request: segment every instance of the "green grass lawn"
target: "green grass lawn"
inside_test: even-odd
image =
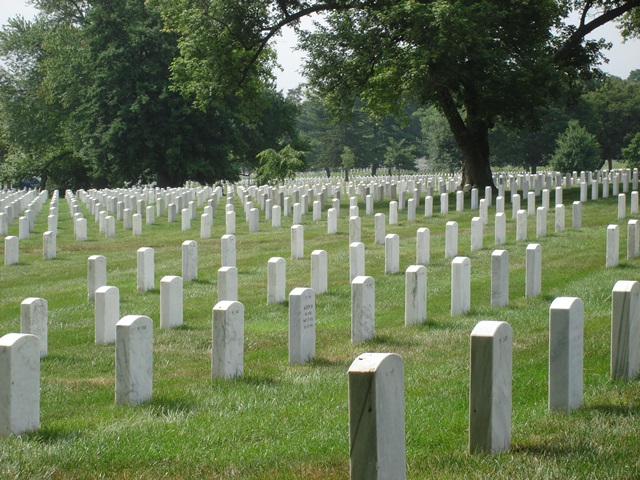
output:
[[[49,354],[41,363],[41,429],[32,433],[0,441],[0,478],[256,478],[343,479],[349,476],[347,369],[358,354],[365,352],[395,352],[405,360],[405,380],[407,472],[409,478],[636,478],[640,476],[640,386],[637,381],[612,381],[609,376],[611,290],[617,280],[640,280],[640,259],[622,260],[618,268],[605,269],[606,225],[620,224],[622,258],[626,251],[626,220],[617,220],[617,198],[603,199],[583,205],[583,229],[571,229],[571,203],[579,198],[579,188],[564,192],[567,230],[554,234],[554,212],[548,212],[547,238],[535,239],[535,216],[528,219],[528,242],[516,242],[510,202],[507,206],[507,243],[500,247],[510,252],[510,304],[503,309],[490,306],[490,259],[494,241],[493,205],[484,232],[484,250],[470,252],[471,213],[467,193],[465,212],[455,212],[455,195],[450,195],[449,215],[424,218],[422,203],[415,222],[406,222],[406,212],[400,212],[400,225],[386,226],[386,233],[398,233],[401,247],[400,274],[384,275],[384,245],[374,245],[374,219],[360,202],[362,237],[366,250],[366,274],[376,278],[376,338],[356,347],[350,343],[350,297],[348,249],[348,199],[343,196],[338,235],[326,235],[326,209],[321,222],[313,222],[311,214],[304,216],[305,259],[290,259],[290,218],[283,218],[282,228],[274,229],[261,213],[260,232],[250,234],[237,198],[237,264],[239,275],[239,299],[245,306],[244,376],[235,380],[211,380],[211,311],[217,300],[217,271],[220,266],[220,238],[224,233],[224,196],[217,208],[211,239],[200,239],[199,219],[188,232],[162,218],[136,238],[118,222],[116,239],[103,239],[88,211],[88,241],[76,243],[66,199],[60,198],[57,259],[42,259],[42,234],[47,228],[48,203],[43,208],[30,239],[20,241],[20,264],[0,267],[0,335],[20,330],[20,303],[27,297],[45,297],[49,306]],[[498,455],[468,454],[469,336],[478,320],[505,320],[514,328],[512,450]],[[87,302],[87,258],[98,253],[107,257],[107,283],[120,289],[121,315],[143,314],[154,320],[154,391],[152,400],[138,407],[115,405],[115,346],[95,346],[93,304]],[[557,296],[578,296],[585,304],[584,407],[567,415],[547,411],[548,307]],[[267,261],[274,256],[287,258],[287,290],[310,285],[310,252],[316,248],[328,251],[329,293],[316,296],[316,359],[303,367],[288,365],[288,305],[266,305]],[[181,275],[181,243],[186,240],[198,241],[199,280],[184,283],[184,327],[170,330],[159,329],[159,281],[165,275]],[[428,267],[428,322],[422,326],[404,327],[404,270],[415,262],[416,230],[424,226],[431,230],[431,262]],[[471,259],[471,313],[460,317],[450,317],[450,261],[444,258],[444,228],[449,220],[459,221],[459,253]],[[542,295],[531,299],[524,298],[526,244],[541,243],[543,256]],[[141,247],[155,248],[155,291],[136,292],[136,250]],[[389,213],[387,203],[375,204],[375,212]],[[439,198],[434,198],[434,212],[440,212]],[[17,236],[17,219],[8,234]]]

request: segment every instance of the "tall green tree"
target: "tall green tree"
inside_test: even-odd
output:
[[[25,165],[24,157],[47,158],[44,162],[32,162],[35,171],[54,167],[62,173],[69,174],[70,165],[65,164],[65,158],[75,159],[85,170],[86,177],[96,186],[120,185],[124,183],[157,181],[160,186],[181,185],[188,179],[209,183],[222,179],[236,180],[243,169],[250,170],[257,166],[256,154],[266,148],[280,148],[296,140],[295,125],[296,107],[268,85],[263,84],[248,97],[223,92],[194,108],[195,97],[186,97],[171,88],[169,67],[178,53],[176,35],[166,31],[157,4],[138,0],[89,0],[82,2],[70,0],[42,0],[34,2],[41,12],[34,22],[24,22],[4,32],[0,40],[0,48],[5,58],[20,58],[22,63],[13,62],[3,78],[0,106],[5,122],[5,138],[11,152],[8,163]],[[18,120],[18,111],[31,106],[29,102],[37,104],[29,123]],[[42,129],[43,135],[30,135],[33,129]],[[22,104],[18,106],[15,93],[19,91]],[[22,137],[30,139],[32,145],[19,141]],[[46,150],[48,154],[43,156],[37,149]]]
[[[557,147],[551,159],[550,163],[555,170],[565,173],[575,171],[592,171],[597,169],[602,165],[601,148],[597,141],[596,137],[585,128],[576,120],[570,120],[566,130],[557,138]]]
[[[637,14],[640,0],[543,0],[534,2],[523,0],[502,3],[491,0],[418,2],[413,0],[388,1],[382,0],[299,0],[295,2],[218,0],[204,3],[179,0],[166,5],[167,14],[175,19],[171,25],[180,33],[181,58],[174,66],[179,88],[205,99],[211,90],[258,81],[273,58],[261,56],[270,41],[284,25],[295,24],[304,16],[320,12],[329,12],[315,34],[305,36],[303,46],[311,53],[307,72],[312,82],[332,103],[352,105],[354,98],[362,98],[371,110],[396,111],[405,99],[412,99],[423,105],[435,105],[444,115],[462,153],[464,182],[480,187],[493,185],[490,165],[489,132],[498,120],[513,126],[537,124],[540,106],[550,105],[565,89],[590,75],[605,43],[585,39],[604,23]],[[574,8],[579,16],[578,26],[564,22]],[[234,73],[218,77],[225,70]]]

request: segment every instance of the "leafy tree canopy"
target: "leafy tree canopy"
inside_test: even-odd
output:
[[[575,171],[586,171],[598,169],[602,163],[600,152],[600,147],[595,136],[589,133],[587,129],[581,126],[577,120],[570,121],[566,130],[557,138],[557,146],[550,163],[555,170],[565,173]]]
[[[426,106],[433,105],[444,114],[462,155],[465,181],[480,187],[493,184],[489,162],[489,132],[498,121],[515,126],[540,124],[539,108],[548,105],[568,88],[589,77],[605,46],[604,42],[584,39],[601,25],[625,17],[634,27],[640,0],[556,0],[497,2],[491,0],[418,2],[413,0],[390,1],[384,0],[298,0],[294,2],[218,0],[214,2],[166,1],[162,4],[171,25],[179,34],[180,58],[172,65],[178,88],[204,102],[221,90],[246,86],[248,93],[265,76],[273,60],[267,48],[268,42],[285,25],[296,25],[301,17],[320,12],[328,13],[316,33],[304,35],[302,45],[311,54],[306,73],[323,96],[334,105],[353,105],[353,98],[361,98],[373,112],[397,111],[407,98]],[[579,25],[569,25],[565,21],[573,9],[578,12]],[[629,28],[629,35],[638,33]]]
[[[0,78],[0,129],[8,152],[1,171],[6,176],[19,176],[28,170],[50,177],[55,186],[120,185],[124,183],[157,181],[159,185],[180,185],[189,179],[205,183],[237,179],[242,170],[255,168],[256,154],[266,148],[279,148],[296,141],[295,125],[296,107],[267,84],[259,83],[246,98],[222,89],[194,108],[195,95],[183,96],[171,86],[169,68],[178,53],[178,36],[167,31],[157,5],[152,2],[99,0],[39,0],[34,3],[41,11],[33,23],[15,19],[0,35],[0,52],[8,65]]]

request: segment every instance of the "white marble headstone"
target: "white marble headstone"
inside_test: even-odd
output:
[[[212,337],[212,378],[234,378],[242,376],[243,370],[244,340],[244,305],[236,301],[220,301],[214,306],[212,314],[213,318]]]
[[[21,333],[34,335],[39,338],[40,348],[40,358],[46,357],[48,352],[48,301],[42,298],[31,297],[24,300],[21,304]]]
[[[614,286],[612,293],[610,372],[612,378],[631,379],[635,378],[640,371],[640,315],[640,284],[636,281],[618,281]]]
[[[25,334],[9,333],[0,338],[0,438],[5,438],[11,435],[20,435],[26,432],[38,429],[40,425],[40,341],[35,335]]]
[[[268,262],[268,269],[267,274],[268,278],[267,285],[267,305],[275,304],[283,302],[286,300],[286,260],[281,257],[271,257]]]
[[[292,290],[289,295],[289,364],[304,364],[311,360],[315,357],[315,329],[316,319],[315,296],[314,289],[299,287]]]
[[[552,302],[549,312],[549,369],[548,392],[548,407],[550,411],[569,411],[578,408],[582,405],[583,389],[583,356],[584,304],[581,299],[573,297],[559,297]]]
[[[374,480],[404,480],[406,476],[405,417],[404,384],[404,363],[401,357],[392,353],[363,353],[357,357],[348,370],[349,390],[350,479]]]
[[[366,341],[374,337],[375,333],[375,282],[372,276],[356,276],[351,283],[351,343],[356,344]]]
[[[407,268],[405,275],[405,326],[410,326],[416,324],[422,324],[426,322],[427,316],[427,269],[422,265],[412,265]]]
[[[140,315],[126,315],[116,325],[116,370],[115,401],[119,404],[137,405],[151,399],[153,382],[153,322],[149,317]]]
[[[102,286],[95,291],[95,343],[101,345],[111,344],[115,342],[116,334],[116,325],[120,318],[120,301],[119,288],[112,286]]]
[[[160,286],[160,328],[164,329],[167,328],[180,327],[183,323],[183,279],[178,276],[166,276],[161,279]]]
[[[511,433],[512,388],[512,330],[509,323],[497,321],[481,321],[474,328],[470,337],[471,349],[470,372],[469,433],[469,453],[483,452],[488,453],[496,453],[509,450]]]

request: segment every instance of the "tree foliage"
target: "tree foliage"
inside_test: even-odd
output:
[[[566,130],[557,138],[557,147],[551,159],[551,166],[556,170],[564,173],[575,171],[592,171],[597,169],[602,165],[601,151],[595,135],[589,133],[587,129],[581,126],[577,120],[573,120],[569,122]]]
[[[625,159],[627,163],[630,168],[640,168],[640,130],[631,140],[628,146],[622,149],[623,158]]]
[[[193,108],[194,97],[184,96],[172,87],[169,68],[178,54],[178,36],[167,31],[157,5],[152,2],[97,0],[78,2],[67,0],[41,0],[35,3],[42,10],[33,22],[14,21],[0,35],[0,50],[10,66],[3,72],[0,93],[1,129],[9,152],[3,164],[5,177],[24,175],[15,166],[49,176],[54,184],[64,187],[120,185],[128,183],[157,181],[159,185],[181,185],[188,179],[209,183],[222,179],[235,180],[242,171],[255,168],[255,155],[266,148],[279,148],[296,141],[295,125],[296,107],[268,85],[262,84],[251,92],[251,98],[224,91]],[[23,120],[19,112],[29,112]]]
[[[637,14],[640,0],[605,0],[568,2],[561,0],[495,2],[491,0],[417,2],[413,0],[388,1],[368,0],[299,0],[295,2],[221,0],[214,2],[167,1],[167,15],[175,19],[171,24],[180,34],[181,58],[173,64],[175,77],[183,91],[196,93],[204,101],[218,89],[247,84],[250,89],[264,73],[272,57],[261,55],[269,41],[286,24],[296,25],[301,17],[319,12],[328,12],[316,33],[304,35],[302,46],[310,52],[307,72],[313,84],[331,104],[352,107],[354,99],[361,99],[370,110],[381,113],[397,110],[408,99],[425,106],[435,105],[443,114],[462,153],[465,180],[480,187],[493,184],[489,160],[489,131],[499,122],[512,126],[539,125],[541,108],[551,104],[562,92],[589,77],[605,46],[604,42],[585,38],[606,22]],[[575,26],[564,22],[574,8],[580,21]],[[217,77],[221,71],[233,72],[222,80]]]
[[[296,173],[301,171],[305,168],[304,153],[296,150],[289,145],[278,151],[272,149],[268,149],[258,153],[259,166],[256,173],[256,181],[258,185],[266,184],[281,183],[288,179],[295,177]]]

